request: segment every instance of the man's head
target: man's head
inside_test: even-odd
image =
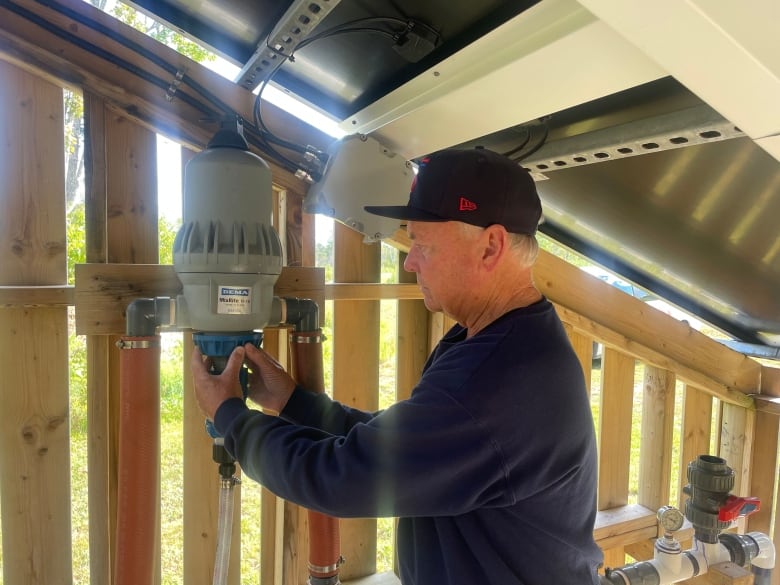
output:
[[[443,311],[472,330],[479,329],[482,320],[510,305],[516,293],[532,286],[531,268],[538,250],[535,234],[541,215],[541,206],[534,182],[526,171],[515,162],[493,151],[477,150],[444,150],[423,159],[406,206],[365,207],[371,213],[406,220],[411,244],[404,266],[407,271],[415,272],[427,307],[432,311]]]
[[[447,149],[423,158],[420,163],[417,176],[412,184],[409,202],[406,206],[365,206],[366,211],[377,215],[405,220],[428,222],[457,221],[482,227],[501,224],[509,233],[534,235],[542,215],[541,204],[533,181],[528,172],[516,162],[500,154],[485,149],[471,149],[467,150]]]

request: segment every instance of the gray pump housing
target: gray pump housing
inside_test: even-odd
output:
[[[278,235],[272,226],[273,197],[271,171],[266,162],[250,151],[243,137],[237,131],[223,129],[216,134],[206,149],[194,157],[185,167],[183,224],[175,237],[173,252],[174,266],[184,290],[177,300],[179,316],[176,324],[207,332],[236,332],[260,329],[269,324],[278,324],[279,304],[274,301],[273,290],[283,264],[282,248]]]

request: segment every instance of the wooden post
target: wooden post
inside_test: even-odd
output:
[[[380,309],[379,301],[334,301],[334,351],[333,384],[334,398],[349,406],[366,410],[376,410],[378,405],[379,347],[379,331]],[[335,258],[334,275],[336,282],[380,282],[380,247],[379,243],[363,244],[363,235],[339,223],[335,223]],[[348,580],[376,573],[376,544],[377,524],[375,519],[350,519],[340,521],[343,556],[348,560],[342,567],[341,579]]]
[[[593,338],[576,331],[570,325],[564,325],[567,334],[583,370],[587,390],[589,397],[591,393],[593,361],[593,348],[594,342]]]
[[[646,365],[644,376],[644,391],[641,435],[639,484],[638,489],[638,503],[652,510],[656,510],[662,506],[669,505],[672,457],[675,392],[675,377],[673,372]]]
[[[158,259],[156,159],[156,135],[113,112],[102,100],[89,96],[85,103],[86,137],[86,216],[89,220],[86,226],[88,262],[156,263]],[[118,351],[115,346],[116,336],[88,337],[88,384],[90,531],[91,581],[112,583],[117,504],[118,402]],[[159,538],[157,533],[158,559],[158,582],[160,578]]]
[[[752,471],[752,477],[750,493],[745,495],[758,497],[761,502],[761,510],[748,518],[748,530],[762,532],[768,535],[772,534],[771,516],[777,502],[776,491],[776,471],[778,467],[778,437],[780,418],[774,414],[763,412],[756,412],[756,425],[753,449]],[[780,535],[775,531],[776,537]]]
[[[430,314],[422,300],[398,300],[397,327],[397,351],[396,400],[402,400],[408,398],[419,380],[426,360],[429,354],[427,343],[428,322]],[[406,253],[400,253],[399,258],[399,283],[416,283],[416,274],[403,270],[403,263],[406,257]]]
[[[753,440],[755,429],[755,411],[742,408],[724,402],[722,406],[721,439],[720,444],[720,457],[726,460],[727,465],[733,469],[735,474],[735,483],[732,492],[736,495],[747,496],[750,484],[750,477],[752,456]]]
[[[72,583],[70,496],[70,463],[67,307],[25,307],[0,309],[0,369],[3,373],[0,389],[0,497],[2,501],[3,581],[9,584]],[[0,126],[4,132],[0,147],[0,285],[66,285],[67,279],[64,178],[63,96],[61,88],[0,61]]]
[[[88,335],[86,339],[87,355],[87,377],[88,459],[88,501],[90,556],[90,582],[111,583],[116,523],[116,484],[109,479],[115,475],[115,453],[110,442],[111,431],[109,397],[110,346],[111,338],[107,336]],[[86,261],[92,263],[103,263],[107,262],[106,207],[107,203],[106,170],[105,121],[106,109],[104,100],[86,91],[84,97],[85,139],[85,221]]]
[[[682,420],[680,474],[678,496],[678,507],[684,510],[684,503],[687,498],[683,492],[683,488],[687,483],[687,466],[701,455],[710,454],[711,429],[713,412],[713,397],[691,385],[685,386]]]
[[[600,421],[600,438],[598,504],[599,511],[626,505],[628,501],[628,492],[635,360],[610,347],[605,347],[602,364],[602,379]],[[621,545],[605,551],[605,566],[615,567],[624,565],[624,550]]]

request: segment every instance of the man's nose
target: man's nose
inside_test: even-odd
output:
[[[413,251],[410,250],[405,259],[403,263],[404,270],[408,272],[417,272],[416,267],[416,262],[413,258]]]

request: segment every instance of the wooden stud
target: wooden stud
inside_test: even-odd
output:
[[[683,492],[683,488],[687,485],[687,466],[701,455],[710,454],[711,427],[713,412],[713,400],[711,396],[695,387],[689,385],[685,386],[682,419],[680,471],[677,508],[684,509],[684,503],[687,498]]]
[[[644,376],[644,392],[641,428],[640,464],[638,494],[638,503],[653,510],[669,504],[673,441],[673,432],[675,397],[675,378],[673,373],[646,365]]]
[[[757,412],[753,445],[752,476],[748,495],[758,497],[761,502],[761,509],[747,518],[749,531],[763,532],[768,535],[772,534],[772,524],[771,520],[772,512],[775,507],[777,495],[776,472],[778,468],[778,434],[780,427],[780,417],[763,412]]]
[[[598,510],[604,510],[628,504],[628,489],[635,363],[634,359],[611,348],[604,349],[602,376],[600,431],[600,453]]]
[[[626,505],[628,501],[628,490],[631,438],[633,395],[633,385],[635,364],[634,359],[611,348],[605,347],[602,362],[602,380],[600,418],[598,509],[603,510]],[[605,549],[605,566],[619,562],[619,566],[623,564],[624,551],[622,546]]]
[[[564,324],[568,336],[574,350],[582,367],[588,394],[590,396],[591,392],[593,361],[593,351],[594,341],[592,337],[583,334],[575,330],[570,325]]]
[[[0,470],[0,494],[2,498],[3,572],[6,583],[67,583],[72,582],[71,515],[67,307],[1,309],[3,326],[0,330],[0,365],[4,377],[0,388]],[[4,132],[0,150],[0,285],[29,286],[64,286],[67,279],[64,178],[63,98],[61,88],[8,64],[0,62],[0,125]]]
[[[378,341],[380,310],[379,301],[334,301],[333,392],[335,399],[349,406],[370,411],[378,409],[379,346]],[[363,244],[363,235],[337,222],[334,234],[335,259],[334,277],[337,282],[378,282],[380,277],[380,247],[379,243]],[[348,561],[341,569],[341,579],[347,580],[376,573],[376,544],[377,524],[375,519],[350,519],[340,521],[343,555]]]
[[[722,404],[722,413],[720,447],[720,457],[726,460],[727,465],[733,469],[735,474],[735,481],[732,493],[738,495],[747,496],[750,484],[750,478],[753,442],[755,429],[755,411],[737,407],[731,404]]]
[[[429,354],[427,343],[427,335],[430,313],[421,300],[399,300],[397,318],[397,343],[396,400],[402,400],[409,397],[413,388],[417,385],[422,373],[422,369]],[[414,273],[406,272],[402,267],[407,254],[401,253],[399,259],[399,283],[417,282]],[[415,283],[415,288],[419,289]]]

